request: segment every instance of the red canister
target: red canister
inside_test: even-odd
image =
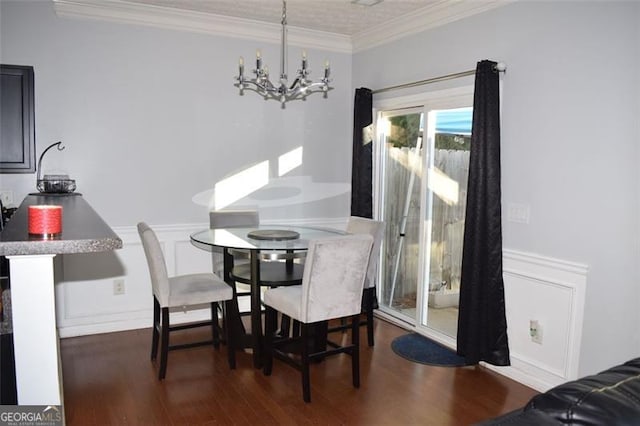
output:
[[[46,238],[56,236],[60,234],[62,230],[62,206],[56,205],[33,205],[28,207],[28,224],[29,234]]]

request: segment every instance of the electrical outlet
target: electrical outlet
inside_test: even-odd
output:
[[[10,190],[0,190],[0,202],[1,200],[3,206],[8,206],[13,203],[13,192]]]
[[[538,321],[536,320],[530,320],[530,326],[529,331],[532,342],[540,344],[542,344],[543,336],[542,328]]]
[[[124,279],[117,279],[113,281],[113,294],[116,295],[121,295],[125,294],[125,284]]]

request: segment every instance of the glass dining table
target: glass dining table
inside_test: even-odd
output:
[[[327,228],[268,224],[250,227],[233,227],[201,230],[190,235],[191,242],[195,247],[209,251],[222,250],[224,257],[224,280],[235,289],[235,281],[239,280],[250,285],[250,302],[251,333],[247,333],[242,322],[238,307],[237,297],[234,301],[235,312],[229,314],[229,332],[234,333],[234,340],[243,348],[252,348],[254,368],[262,367],[263,334],[262,329],[261,285],[273,286],[299,284],[302,280],[303,265],[293,261],[304,256],[311,240],[334,237],[344,235],[343,231]],[[249,264],[234,267],[233,253],[238,251],[249,253]]]

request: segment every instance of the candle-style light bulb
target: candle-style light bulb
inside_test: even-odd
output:
[[[242,78],[244,73],[244,58],[241,56],[240,55],[239,62],[239,77]]]
[[[259,71],[262,67],[262,63],[261,52],[258,48],[258,50],[256,50],[256,66]]]
[[[325,61],[324,73],[324,77],[325,79],[329,77],[330,71],[330,64],[328,60]]]
[[[306,50],[302,50],[302,70],[306,70],[307,68],[307,57]]]

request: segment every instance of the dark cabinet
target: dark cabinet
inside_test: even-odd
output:
[[[0,120],[1,124],[0,131],[0,173],[35,173],[35,132],[34,109],[34,71],[32,66],[6,65],[2,63],[0,77]]]

